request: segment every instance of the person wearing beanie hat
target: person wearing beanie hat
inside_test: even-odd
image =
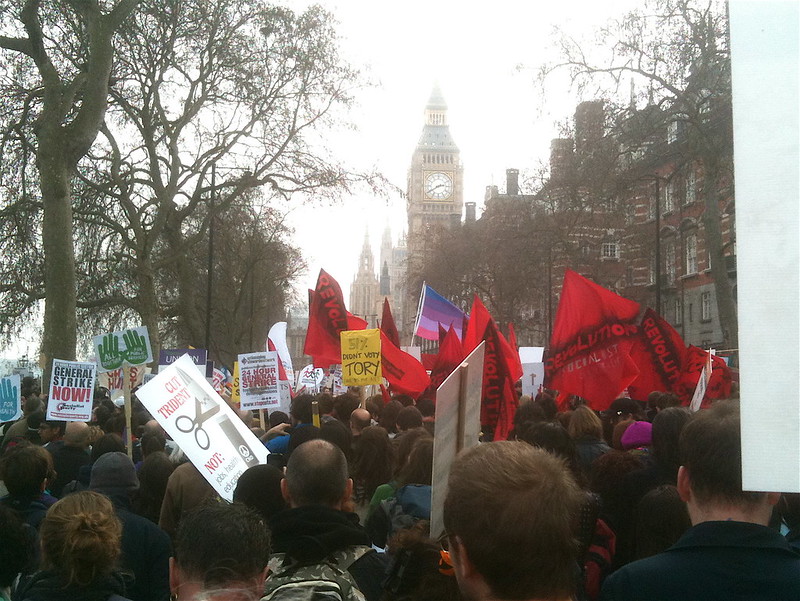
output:
[[[133,462],[124,452],[110,452],[102,455],[97,459],[92,467],[89,488],[110,498],[114,507],[115,513],[122,524],[122,532],[120,566],[133,577],[133,581],[127,584],[126,595],[134,601],[166,601],[169,597],[169,559],[171,552],[171,543],[168,535],[149,520],[136,514],[131,511],[132,500],[130,496],[138,490],[139,483]]]
[[[620,441],[624,450],[633,452],[635,454],[642,454],[647,455],[648,449],[652,442],[652,423],[645,421],[637,421],[629,425],[629,426],[622,435]]]

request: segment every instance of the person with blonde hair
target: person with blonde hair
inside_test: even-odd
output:
[[[592,409],[585,405],[580,405],[573,412],[566,431],[575,443],[578,466],[588,479],[591,474],[591,467],[594,460],[611,450],[607,443],[603,439],[603,429],[601,420]]]
[[[94,601],[125,601],[125,583],[120,573],[115,570],[120,552],[122,527],[114,512],[112,502],[101,494],[90,491],[81,491],[70,495],[59,501],[50,508],[40,527],[40,539],[42,558],[41,569],[19,587],[14,596],[18,601],[65,601],[69,600]]]

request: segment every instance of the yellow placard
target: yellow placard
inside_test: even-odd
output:
[[[376,385],[382,383],[380,330],[376,329],[345,331],[340,332],[342,375],[342,383],[346,386]]]
[[[240,376],[239,361],[234,362],[233,377],[233,382],[231,394],[231,401],[235,404],[240,404]]]

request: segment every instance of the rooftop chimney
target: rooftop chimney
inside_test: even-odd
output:
[[[506,194],[510,196],[515,196],[519,195],[519,181],[518,183],[519,169],[506,169]]]
[[[476,202],[465,202],[465,223],[474,223],[476,220]]]

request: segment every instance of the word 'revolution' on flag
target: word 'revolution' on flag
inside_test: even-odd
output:
[[[429,285],[424,284],[418,310],[417,319],[414,330],[414,334],[426,340],[439,340],[439,324],[447,331],[452,325],[460,339],[463,335],[463,327],[466,317],[462,310],[432,289]]]

